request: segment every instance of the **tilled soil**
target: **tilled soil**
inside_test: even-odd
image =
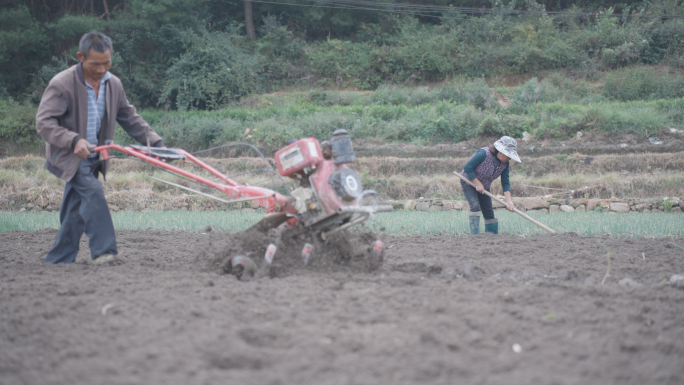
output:
[[[483,384],[684,384],[684,292],[666,284],[671,275],[684,273],[684,253],[681,239],[632,239],[584,238],[573,234],[543,235],[527,238],[510,235],[381,237],[386,247],[385,264],[373,273],[363,269],[362,254],[376,236],[359,234],[332,241],[325,253],[318,243],[306,268],[300,262],[298,239],[282,242],[269,274],[244,282],[225,272],[225,260],[237,252],[248,254],[264,268],[262,257],[270,237],[240,234],[143,231],[118,231],[119,250],[123,263],[109,266],[91,266],[85,237],[76,264],[51,266],[41,262],[55,239],[56,230],[0,233],[0,384],[9,384]],[[610,274],[603,282],[610,252]]]

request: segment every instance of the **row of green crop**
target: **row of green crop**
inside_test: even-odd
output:
[[[599,236],[608,234],[614,237],[631,236],[638,238],[643,237],[684,237],[684,229],[681,225],[681,213],[641,214],[637,213],[623,214],[590,212],[557,214],[527,213],[532,217],[542,222],[559,233],[572,232],[584,236]],[[171,231],[183,231],[202,232],[208,224],[218,231],[238,232],[247,228],[262,218],[264,213],[248,213],[237,211],[213,212],[164,211],[143,213],[135,212],[121,212],[112,214],[115,228],[119,230],[132,230],[155,229]],[[366,229],[398,236],[447,234],[460,235],[469,233],[467,212],[421,212],[400,210],[396,212],[380,214],[374,222],[367,222]],[[60,226],[58,213],[34,213],[0,212],[0,232],[19,230],[33,231]],[[516,214],[505,212],[497,212],[500,222],[500,232],[515,234],[521,236],[530,236],[546,232]],[[364,227],[355,228],[363,232]]]

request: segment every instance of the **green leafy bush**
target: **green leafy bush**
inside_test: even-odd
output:
[[[10,94],[17,95],[23,92],[30,81],[31,73],[48,57],[47,42],[47,35],[40,25],[31,15],[27,7],[23,5],[14,8],[0,8],[0,96]]]
[[[38,85],[31,82],[30,76],[42,77],[50,57],[66,58],[69,65],[73,64],[78,37],[89,29],[101,29],[112,37],[115,49],[113,72],[122,79],[129,98],[136,105],[146,107],[217,109],[244,95],[280,90],[284,87],[367,90],[387,87],[370,103],[385,103],[382,98],[391,98],[391,103],[426,104],[440,100],[472,104],[485,109],[500,109],[481,77],[507,73],[538,74],[557,69],[571,70],[576,77],[599,80],[605,71],[638,64],[684,67],[684,32],[676,20],[659,20],[657,26],[645,17],[611,17],[613,9],[603,10],[595,19],[551,14],[507,14],[498,12],[476,16],[447,11],[438,24],[408,16],[374,16],[367,20],[367,12],[337,10],[334,17],[307,10],[308,19],[299,14],[278,13],[270,5],[254,11],[256,19],[262,21],[257,40],[249,41],[243,34],[241,10],[231,3],[217,9],[214,0],[168,0],[161,2],[130,0],[113,12],[113,19],[107,23],[82,11],[46,14],[43,25],[35,21],[25,5],[0,11],[0,65],[8,70],[0,72],[0,94],[29,95],[35,101]],[[609,79],[605,96],[621,100],[653,99],[680,96],[679,84],[637,87]],[[539,3],[527,1],[493,2],[492,10],[545,10]],[[426,88],[397,91],[394,87],[414,86],[437,81],[450,83],[439,87],[439,95]],[[555,82],[546,91],[547,97],[556,100],[567,86]],[[519,112],[543,99],[530,100],[528,92],[514,107]],[[620,8],[624,14],[644,14],[645,8]],[[597,96],[587,93],[568,102]],[[642,79],[636,73],[635,80],[664,82],[657,79]],[[678,8],[664,3],[658,5],[661,9]],[[574,8],[573,12],[594,10]],[[326,30],[330,26],[337,26],[338,30]]]
[[[28,103],[19,103],[10,98],[6,99],[0,99],[0,142],[4,152],[13,153],[19,153],[25,151],[36,151],[42,140],[38,135],[35,127],[36,107]]]
[[[226,32],[212,31],[202,28],[197,32],[188,29],[182,33],[181,39],[187,51],[180,56],[166,72],[166,81],[160,99],[160,103],[168,102],[176,105],[179,109],[196,108],[217,109],[229,102],[256,90],[259,83],[258,75],[263,65],[260,57],[251,53],[237,44],[240,39],[236,26],[231,26]]]
[[[684,97],[684,75],[671,75],[666,72],[646,67],[633,67],[611,72],[606,75],[603,94],[607,97],[621,101],[667,99]]]
[[[107,25],[104,20],[87,15],[82,15],[66,14],[52,23],[48,23],[45,27],[46,31],[52,38],[52,42],[57,45],[58,52],[68,52],[72,57],[76,57],[78,50],[78,45],[82,36],[90,31],[101,30]]]
[[[256,43],[256,49],[263,57],[264,64],[263,71],[266,86],[269,90],[276,89],[282,85],[287,85],[295,83],[305,75],[305,69],[300,65],[304,58],[304,48],[307,44],[300,38],[295,36],[286,26],[282,26],[279,19],[274,15],[269,14],[262,19],[263,23],[260,29],[262,37]]]
[[[44,65],[33,77],[31,85],[27,90],[27,100],[37,105],[39,103],[43,93],[52,78],[60,72],[68,68],[68,60],[66,56],[62,58],[52,57],[52,63]]]

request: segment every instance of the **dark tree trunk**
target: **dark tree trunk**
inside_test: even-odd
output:
[[[110,21],[109,9],[108,8],[107,0],[103,0],[103,4],[104,4],[106,20],[109,21]]]
[[[244,3],[245,19],[245,23],[246,33],[249,38],[253,40],[255,39],[255,31],[254,27],[253,14],[252,1],[245,0]]]
[[[90,13],[93,17],[95,14],[95,7],[94,0],[90,0]]]

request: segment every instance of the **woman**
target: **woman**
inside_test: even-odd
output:
[[[498,234],[498,220],[494,216],[491,198],[484,194],[485,190],[489,192],[493,181],[500,176],[508,211],[513,211],[514,206],[511,199],[509,176],[509,159],[521,163],[520,159],[517,153],[517,142],[509,136],[503,136],[492,145],[479,149],[471,158],[464,167],[461,174],[469,179],[477,187],[475,188],[461,180],[461,187],[470,206],[469,221],[471,235],[479,234],[480,211],[483,215],[485,220],[485,232]]]

